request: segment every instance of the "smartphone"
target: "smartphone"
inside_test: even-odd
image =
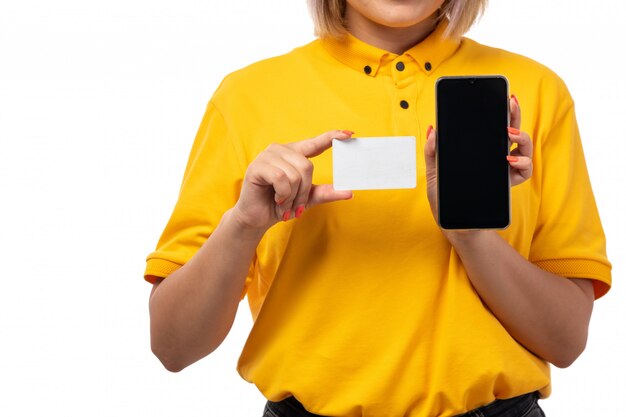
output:
[[[511,207],[509,167],[507,157],[510,147],[508,135],[509,117],[508,81],[503,75],[489,76],[440,77],[436,82],[437,140],[438,217],[440,226],[445,229],[505,229],[510,223]]]

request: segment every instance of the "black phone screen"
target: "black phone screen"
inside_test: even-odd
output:
[[[436,90],[437,112],[437,141],[438,207],[439,223],[443,229],[497,229],[506,228],[510,221],[510,191],[509,166],[506,157],[509,152],[508,126],[509,120],[508,83],[504,76],[477,76],[475,77],[442,77],[437,81]]]

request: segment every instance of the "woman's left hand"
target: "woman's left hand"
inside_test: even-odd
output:
[[[521,112],[519,104],[514,95],[509,101],[510,109],[510,118],[509,137],[511,142],[517,144],[507,157],[510,167],[510,174],[511,186],[516,186],[531,178],[533,166],[532,160],[533,150],[533,143],[528,134],[519,130],[521,126]],[[437,133],[430,125],[427,134],[427,139],[424,150],[425,156],[427,187],[427,193],[432,213],[437,221],[437,182],[436,159],[436,139]]]

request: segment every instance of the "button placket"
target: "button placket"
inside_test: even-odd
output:
[[[398,100],[397,102],[402,111],[406,110],[410,108],[410,98],[404,94],[411,81],[414,76],[415,68],[410,68],[410,57],[403,55],[396,58],[392,64],[392,76],[396,88]]]
[[[386,72],[391,76],[394,88],[393,101],[391,104],[393,108],[394,126],[394,135],[415,135],[417,128],[417,90],[418,80],[423,77],[423,73],[418,63],[409,55],[396,56],[393,61],[388,63]]]

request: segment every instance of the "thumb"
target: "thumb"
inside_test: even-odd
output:
[[[429,126],[427,131],[426,138],[427,139],[424,150],[425,161],[426,171],[426,175],[427,179],[431,178],[436,176],[436,133],[432,126]]]
[[[509,100],[510,110],[510,126],[517,129],[521,129],[521,109],[518,100],[515,95],[511,95],[511,99]]]
[[[433,127],[429,125],[427,132],[427,138],[424,150],[426,173],[427,191],[427,195],[432,212],[435,219],[438,219],[437,208],[437,180],[436,157],[436,150],[437,134]]]
[[[346,190],[335,190],[331,184],[325,184],[321,185],[312,185],[307,206],[310,207],[320,204],[328,203],[343,200],[347,200],[352,199],[353,195],[352,191]]]

